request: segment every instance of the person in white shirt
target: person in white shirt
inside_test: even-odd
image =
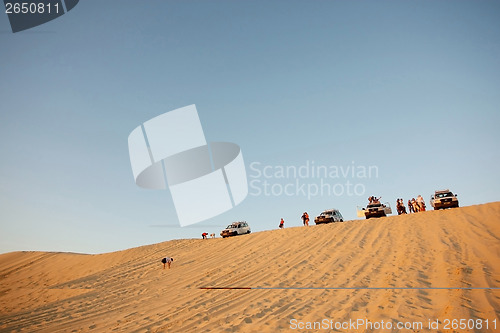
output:
[[[417,203],[419,207],[419,211],[425,211],[425,203],[423,197],[420,195],[418,195],[417,199]]]

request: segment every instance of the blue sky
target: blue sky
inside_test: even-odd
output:
[[[462,206],[500,200],[499,154],[500,92],[500,4],[496,1],[159,1],[81,1],[72,11],[39,27],[13,34],[5,14],[0,15],[0,229],[0,251],[41,250],[99,253],[180,238],[199,238],[202,232],[218,232],[232,220],[247,220],[254,231],[275,229],[283,216],[286,227],[299,226],[303,210],[314,216],[328,208],[337,207],[347,219],[356,219],[356,206],[365,204],[368,195],[378,195],[393,205],[398,197],[406,199],[422,194],[427,202],[434,189],[448,188],[458,193]],[[250,181],[253,177],[250,165],[299,167],[309,162],[330,167],[377,166],[378,177],[327,179],[330,184],[357,183],[365,189],[364,195],[270,196],[250,194],[240,206],[195,226],[180,228],[169,191],[143,190],[134,184],[128,153],[127,137],[135,127],[159,114],[195,103],[208,141],[235,142],[241,147]],[[273,183],[285,185],[296,179],[270,179]],[[304,179],[307,184],[320,183],[320,178]]]

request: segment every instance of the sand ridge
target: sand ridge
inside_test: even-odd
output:
[[[408,215],[261,232],[230,238],[177,240],[111,253],[92,255],[67,253],[17,252],[0,255],[0,331],[81,332],[93,331],[144,332],[243,332],[311,331],[306,329],[292,330],[290,321],[317,322],[325,319],[341,322],[363,318],[371,320],[421,322],[427,324],[429,320],[460,319],[498,320],[496,331],[500,331],[500,290],[440,289],[403,289],[408,288],[500,288],[500,202],[443,211],[431,211]],[[159,259],[167,255],[175,257],[172,269],[163,270]],[[386,332],[398,330],[359,329],[355,332]],[[454,330],[462,332],[496,332],[484,329]],[[262,288],[205,290],[201,287],[236,288]],[[425,329],[401,331],[407,332],[437,331]],[[331,331],[354,332],[348,328]],[[437,332],[454,332],[441,328]]]

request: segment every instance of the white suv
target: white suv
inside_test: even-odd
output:
[[[221,231],[220,235],[224,238],[226,237],[239,235],[243,234],[247,234],[251,233],[251,230],[247,222],[243,221],[238,221],[240,222],[234,222],[227,226],[227,228]]]
[[[315,224],[327,223],[336,222],[343,222],[343,218],[340,212],[336,209],[330,209],[332,210],[327,210],[323,211],[320,215],[315,218]]]
[[[432,207],[434,207],[434,210],[449,208],[459,207],[459,203],[457,197],[457,195],[452,193],[449,189],[444,189],[446,190],[441,190],[435,191],[435,193],[431,198],[430,202]]]

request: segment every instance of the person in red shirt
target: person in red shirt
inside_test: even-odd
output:
[[[304,212],[302,216],[303,224],[304,226],[308,226],[309,220],[309,216],[307,212]]]

